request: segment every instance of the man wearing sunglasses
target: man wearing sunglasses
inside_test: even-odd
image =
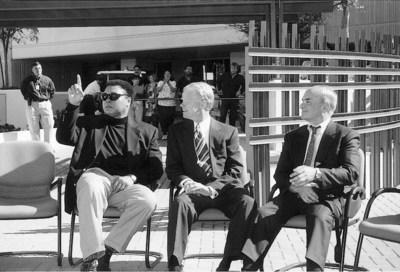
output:
[[[136,231],[141,228],[157,206],[154,194],[147,186],[157,181],[163,173],[160,150],[157,141],[157,129],[145,123],[135,121],[130,111],[132,99],[134,95],[132,86],[128,82],[121,80],[110,80],[101,96],[104,114],[96,115],[79,116],[79,106],[83,98],[83,93],[79,74],[76,83],[68,89],[69,102],[62,115],[61,122],[57,130],[56,138],[59,143],[75,146],[66,182],[65,203],[65,211],[70,214],[77,207],[80,223],[80,243],[84,261],[81,266],[81,271],[110,271],[109,263],[111,256],[114,252],[124,252],[130,240]],[[103,213],[109,205],[115,207],[122,211],[119,221],[111,230],[107,238],[103,240],[102,225]]]

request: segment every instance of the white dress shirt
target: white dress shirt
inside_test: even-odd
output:
[[[209,142],[210,142],[209,138],[210,130],[211,118],[210,116],[206,116],[205,119],[198,123],[195,122],[194,125],[194,132],[199,124],[199,129],[209,149]]]
[[[316,156],[321,140],[322,136],[324,133],[328,124],[331,120],[330,118],[317,125],[312,125],[315,127],[320,126],[320,128],[316,131],[316,135],[314,147],[313,155],[311,163],[312,166],[316,165],[315,164],[315,160]],[[312,133],[311,124],[309,124],[307,128],[308,128],[309,134],[307,145],[306,153],[305,155],[306,157],[308,147],[310,143],[312,135]],[[304,159],[303,162],[305,159],[304,157]]]

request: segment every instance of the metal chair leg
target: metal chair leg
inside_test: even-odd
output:
[[[69,243],[68,260],[70,265],[74,267],[75,266],[81,263],[83,260],[81,257],[78,261],[74,262],[73,257],[73,246],[74,238],[75,222],[76,216],[75,211],[72,211],[71,216],[70,234]]]
[[[342,239],[342,244],[341,261],[339,267],[339,271],[342,272],[344,270],[345,262],[345,255],[347,239],[347,235],[348,227],[346,223],[346,227],[343,228]]]
[[[150,251],[150,246],[151,230],[151,226],[152,218],[150,217],[147,222],[146,239],[145,259],[145,263],[147,268],[153,268],[160,262],[163,257],[163,255],[162,254],[158,252],[154,252]],[[152,262],[150,262],[150,256],[155,258],[156,259]]]
[[[116,253],[114,254],[128,255],[126,254],[145,255],[145,264],[147,268],[153,268],[163,259],[163,254],[158,252],[150,251],[150,245],[151,223],[151,217],[147,220],[146,241],[146,246],[145,251],[139,250],[128,250],[123,253]],[[74,210],[71,214],[71,223],[70,236],[68,256],[68,260],[70,265],[74,267],[78,265],[83,262],[83,259],[81,258],[74,263],[73,256],[73,244],[75,225],[76,214]],[[156,259],[152,262],[150,262],[150,257],[154,257]]]
[[[363,241],[364,235],[360,233],[357,245],[355,257],[354,266],[354,271],[357,271],[360,257],[361,249],[361,248]]]
[[[150,217],[147,222],[146,239],[146,246],[144,251],[142,250],[126,250],[125,252],[121,253],[116,253],[114,254],[128,255],[126,254],[144,255],[145,257],[145,264],[147,268],[153,268],[160,262],[163,257],[163,254],[158,252],[150,251],[150,243],[151,223],[151,217]],[[152,262],[150,262],[150,257],[154,257],[156,259]]]
[[[57,217],[57,223],[58,235],[57,233],[58,239],[58,255],[57,260],[58,266],[62,266],[62,263],[63,255],[61,251],[61,245],[62,241],[61,232],[61,219],[62,221],[61,214],[61,207],[59,207],[59,209]]]
[[[57,220],[58,240],[58,256],[57,260],[58,266],[62,266],[62,261],[63,257],[62,250],[62,239],[61,235],[62,235],[61,229],[62,223],[62,219],[61,200],[61,195],[62,183],[63,179],[59,177],[58,182],[57,195],[57,199],[59,203],[58,208]]]
[[[340,272],[345,271],[368,271],[366,268],[362,267],[358,267],[358,261],[354,265],[349,265],[345,264],[345,254],[347,239],[347,234],[348,226],[346,221],[345,223],[341,237],[342,243],[342,247],[341,258],[339,263],[327,263],[325,264],[325,268],[335,269],[339,269]],[[300,267],[304,267],[306,266],[306,262],[299,262],[301,263],[297,263],[286,266],[275,271],[285,271],[290,270],[294,268]],[[356,257],[357,259],[357,255],[356,253]]]

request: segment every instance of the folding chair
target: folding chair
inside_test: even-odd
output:
[[[147,220],[146,233],[146,243],[144,251],[140,250],[127,250],[123,253],[114,253],[117,254],[129,255],[127,254],[144,255],[145,257],[145,264],[147,268],[152,268],[156,266],[160,262],[163,257],[163,254],[158,252],[150,251],[151,226],[152,219],[151,217]],[[71,214],[71,223],[69,244],[68,259],[70,265],[75,266],[81,263],[83,260],[81,257],[78,261],[74,262],[73,257],[73,245],[75,226],[75,221],[77,214],[78,216],[77,210],[73,210]],[[120,217],[121,213],[117,208],[113,207],[108,207],[104,213],[103,218],[111,219],[115,219]],[[153,191],[158,187],[158,184],[151,187]],[[150,257],[154,257],[156,259],[152,262],[150,262]]]
[[[326,263],[325,268],[338,268],[340,272],[346,269],[352,270],[353,266],[345,264],[345,253],[347,236],[348,226],[358,223],[360,219],[356,216],[361,206],[363,198],[365,200],[364,183],[364,165],[365,157],[363,151],[359,148],[359,154],[361,159],[360,172],[359,178],[356,185],[345,189],[347,191],[345,196],[346,200],[344,209],[343,220],[339,225],[335,225],[334,229],[336,236],[336,243],[334,255],[335,263]],[[285,228],[306,229],[306,219],[305,215],[296,215],[288,220],[284,226]],[[286,271],[294,268],[306,266],[306,262],[302,262],[298,263],[294,263],[279,269],[276,271]],[[271,201],[278,188],[275,183],[271,189],[268,201]],[[359,269],[364,270],[364,267]]]
[[[35,142],[15,141],[11,142],[0,143],[0,156],[1,160],[0,169],[0,220],[16,220],[25,219],[30,220],[57,217],[57,251],[34,251],[4,252],[0,253],[0,256],[21,255],[40,255],[57,256],[58,267],[62,265],[61,240],[61,192],[62,178],[55,178],[55,160],[51,146],[42,142],[34,141]],[[50,197],[50,191],[57,185],[57,199]],[[24,241],[21,245],[27,241]]]
[[[384,194],[393,193],[400,194],[400,185],[396,188],[383,188],[376,190],[368,201],[362,222],[359,225],[359,231],[360,231],[355,257],[354,270],[359,270],[358,266],[359,262],[362,244],[364,236],[368,236],[373,238],[392,242],[396,243],[400,243],[400,213],[392,215],[386,215],[374,217],[369,217],[370,212],[372,205],[378,197]]]
[[[211,208],[205,210],[200,214],[198,219],[195,223],[210,222],[230,222],[230,220],[221,210]],[[241,179],[245,187],[249,192],[250,195],[253,196],[254,187],[254,183],[251,176],[250,172],[246,171],[242,175]],[[222,258],[224,253],[197,253],[199,254],[193,254],[185,255],[183,259],[198,258]],[[240,145],[240,151],[243,164],[243,169],[247,169],[246,157],[246,153]],[[170,188],[170,197],[169,206],[171,206],[174,198],[174,192],[176,188],[172,186]]]

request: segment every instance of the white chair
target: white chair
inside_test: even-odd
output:
[[[57,251],[36,251],[4,252],[0,253],[0,256],[19,255],[43,255],[57,256],[58,267],[62,265],[61,240],[61,192],[62,178],[55,178],[55,159],[50,145],[37,141],[24,142],[24,141],[10,142],[0,143],[0,220],[19,220],[23,219],[30,220],[57,217]],[[50,191],[57,185],[57,199],[51,198]],[[30,242],[25,240],[20,242],[21,247]]]

